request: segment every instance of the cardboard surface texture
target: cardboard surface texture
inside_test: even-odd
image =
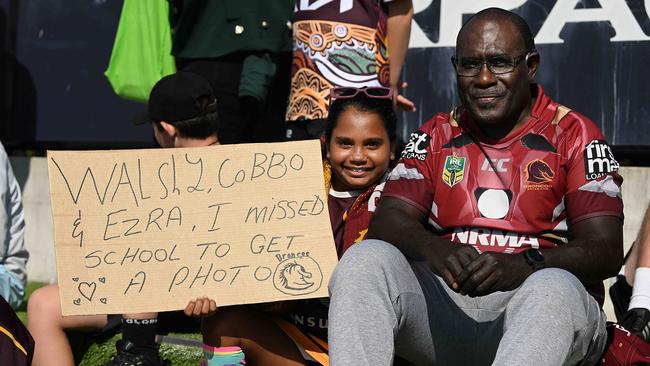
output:
[[[249,144],[193,148],[93,151],[48,151],[48,165],[54,224],[58,277],[63,315],[127,313],[183,309],[191,298],[206,296],[215,299],[218,306],[327,296],[327,283],[337,260],[331,229],[324,186],[319,141],[313,140],[289,143]]]

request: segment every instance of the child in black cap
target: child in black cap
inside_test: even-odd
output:
[[[128,314],[120,315],[62,316],[61,312],[58,285],[54,284],[36,290],[30,298],[28,305],[28,327],[37,345],[33,361],[33,366],[48,365],[54,360],[61,366],[74,366],[73,355],[65,331],[71,330],[86,331],[97,331],[110,334],[114,332],[122,325],[123,337],[116,345],[117,354],[107,365],[130,365],[153,366],[167,365],[169,362],[160,358],[155,340],[156,333],[163,327],[168,329],[198,330],[198,324],[184,316],[182,312]],[[219,144],[217,133],[218,122],[217,102],[210,84],[200,76],[189,72],[179,72],[163,78],[155,84],[151,92],[148,104],[148,114],[156,139],[161,146],[166,148],[207,146]],[[216,310],[215,302],[207,302],[211,306]]]

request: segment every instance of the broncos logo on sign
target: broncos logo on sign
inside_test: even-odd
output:
[[[534,184],[538,184],[551,183],[555,176],[555,173],[550,167],[547,163],[539,159],[535,159],[527,164],[525,168],[525,178],[528,183]]]
[[[312,257],[303,257],[301,258],[294,258],[285,260],[277,265],[273,278],[273,283],[275,288],[284,294],[293,295],[305,295],[319,290],[322,284],[323,274],[317,262]]]
[[[283,265],[279,272],[279,277],[281,285],[286,289],[299,291],[308,289],[315,284],[307,280],[312,278],[312,274],[305,269],[305,267],[295,261],[291,261]]]

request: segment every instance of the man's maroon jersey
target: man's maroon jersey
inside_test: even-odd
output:
[[[473,245],[480,251],[515,253],[531,248],[551,248],[567,242],[571,225],[588,218],[606,215],[623,218],[620,186],[623,179],[616,173],[619,166],[599,129],[587,118],[549,99],[539,86],[534,92],[537,96],[530,118],[514,133],[498,141],[489,139],[481,133],[467,113],[458,109],[450,114],[438,114],[412,135],[399,163],[389,177],[383,195],[404,200],[429,215],[429,223],[434,231],[451,241]]]

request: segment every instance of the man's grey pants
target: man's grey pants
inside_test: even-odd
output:
[[[472,298],[455,293],[424,262],[410,261],[394,246],[378,240],[367,240],[350,248],[337,266],[329,284],[331,298],[328,335],[331,365],[359,365],[390,366],[396,354],[416,365],[589,365],[594,365],[599,361],[606,342],[605,317],[596,301],[588,294],[578,279],[568,272],[560,269],[545,269],[535,272],[516,290]]]

